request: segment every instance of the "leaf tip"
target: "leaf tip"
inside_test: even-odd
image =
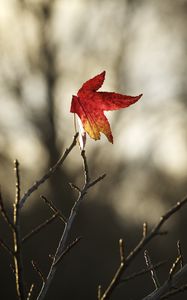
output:
[[[101,72],[101,76],[102,74],[105,78],[106,72],[105,70]]]
[[[113,136],[111,132],[109,133],[111,134],[107,135],[108,140],[112,145],[113,143]]]
[[[105,70],[103,71],[98,75],[97,74],[98,78],[100,78],[101,81],[102,79],[102,83],[103,83],[105,79],[106,71]]]

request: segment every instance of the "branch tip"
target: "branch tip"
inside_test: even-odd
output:
[[[148,226],[147,222],[144,222],[143,225],[143,237],[144,239],[147,235],[148,230]]]
[[[31,284],[27,297],[27,299],[25,300],[30,300],[31,298],[34,287],[34,284]]]
[[[70,182],[69,183],[70,187],[75,190],[77,190],[80,194],[81,190],[78,186],[77,186],[74,184]]]
[[[151,259],[149,255],[148,250],[145,250],[144,252],[144,256],[146,264],[148,269],[150,269],[151,277],[153,282],[156,289],[158,289],[160,286],[156,273],[155,268],[154,270],[154,265],[152,263]]]
[[[36,262],[32,260],[31,263],[33,267],[33,269],[37,272],[43,283],[47,282],[46,281],[46,279],[44,275],[38,266]]]
[[[124,263],[125,259],[124,248],[124,240],[123,239],[119,239],[119,243],[120,257],[121,263]]]
[[[174,272],[175,272],[177,267],[179,264],[181,260],[181,256],[178,256],[172,265],[172,266],[169,271],[169,281],[173,279],[172,278],[174,274]]]
[[[102,292],[101,288],[102,288],[100,284],[98,287],[98,298],[97,296],[98,300],[102,299],[101,298]]]
[[[132,261],[143,248],[156,236],[157,236],[160,231],[160,229],[167,220],[183,206],[187,203],[187,196],[186,196],[182,199],[184,200],[179,201],[174,205],[160,218],[158,222],[153,228],[144,238],[144,235],[135,247],[126,258],[122,268],[118,268],[117,272],[112,277],[111,281],[103,294],[100,300],[104,300],[109,298],[113,291],[120,281],[123,273],[124,271],[124,265],[126,270]]]
[[[177,246],[178,256],[182,257],[181,258],[180,263],[180,268],[182,269],[184,265],[184,259],[183,258],[181,244],[179,239],[177,242]]]

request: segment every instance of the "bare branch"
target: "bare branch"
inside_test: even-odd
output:
[[[167,280],[161,287],[145,297],[143,300],[158,300],[166,298],[166,296],[165,294],[169,292],[167,295],[168,298],[170,293],[170,296],[175,294],[175,291],[177,294],[177,290],[173,291],[171,290],[173,287],[178,285],[184,281],[184,278],[187,278],[187,265],[185,265],[185,266],[172,276],[172,280]],[[180,292],[180,288],[179,287],[178,292]],[[163,298],[160,297],[164,296],[163,297]]]
[[[19,168],[19,164],[18,160],[15,160],[14,163],[15,172],[16,180],[16,191],[15,200],[15,204],[18,204],[20,201],[20,194],[21,190],[20,185],[20,177]]]
[[[181,244],[179,239],[177,242],[177,246],[178,256],[179,256],[181,257],[180,264],[181,269],[184,265],[184,259],[183,258]]]
[[[121,263],[124,263],[125,259],[124,248],[124,243],[123,239],[120,239],[119,242],[120,258]]]
[[[179,264],[181,260],[181,256],[178,256],[172,265],[172,266],[169,272],[169,280],[171,281],[173,277],[174,272],[175,272],[177,267]]]
[[[161,228],[171,216],[182,208],[187,202],[187,195],[184,199],[179,202],[178,202],[161,217],[159,221],[153,228],[146,236],[144,236],[144,232],[141,239],[137,245],[130,253],[125,260],[125,262],[122,268],[115,273],[111,281],[101,297],[101,300],[109,299],[110,296],[118,284],[121,280],[121,278],[124,272],[128,267],[133,260],[144,247],[156,236],[160,234],[160,230]]]
[[[46,279],[44,275],[38,266],[36,262],[32,260],[31,262],[34,270],[37,272],[43,283],[44,281],[45,283]]]
[[[89,173],[87,161],[85,153],[85,150],[82,150],[81,153],[82,159],[83,157],[84,170],[85,178],[85,182],[88,184],[90,181]]]
[[[90,188],[99,182],[99,181],[103,180],[106,176],[106,174],[104,174],[100,176],[94,180],[89,183],[88,184],[87,188],[89,189]]]
[[[65,227],[62,235],[60,240],[55,254],[45,283],[44,282],[37,298],[37,300],[43,300],[55,274],[58,266],[58,262],[62,260],[63,259],[61,259],[68,250],[69,248],[66,246],[68,237],[74,221],[77,215],[80,206],[87,192],[88,188],[94,185],[100,180],[101,180],[101,177],[93,182],[92,182],[91,186],[89,186],[90,180],[88,167],[86,158],[85,151],[82,151],[81,154],[83,161],[83,168],[85,179],[84,185],[83,187],[80,191],[77,199],[74,204],[72,208],[68,219],[65,225]]]
[[[22,250],[22,245],[20,229],[20,205],[19,207],[20,201],[20,189],[21,191],[20,185],[20,181],[19,164],[18,160],[15,160],[14,163],[15,168],[16,184],[16,191],[15,200],[13,205],[14,209],[13,216],[14,227],[13,230],[14,250],[14,265],[15,269],[16,287],[17,293],[20,300],[24,300],[25,298],[25,293],[24,280],[23,271]]]
[[[56,207],[53,202],[49,200],[44,196],[42,194],[41,198],[50,208],[53,212],[55,212],[59,218],[60,219],[61,219],[64,224],[68,221],[67,220],[60,210],[56,208]]]
[[[160,285],[157,277],[156,272],[153,265],[151,261],[151,259],[147,250],[144,251],[144,256],[147,267],[148,268],[150,269],[151,277],[153,282],[156,289],[158,289]]]
[[[58,213],[54,213],[56,214],[53,214],[50,218],[46,220],[35,228],[30,232],[22,238],[22,243],[24,243],[25,242],[36,234],[38,233],[49,224],[58,217]]]
[[[98,298],[97,296],[98,300],[102,299],[101,298],[101,293],[102,295],[101,286],[100,284],[98,287]]]
[[[27,297],[27,299],[25,300],[30,300],[31,298],[34,287],[34,284],[31,284]]]
[[[47,180],[48,180],[51,175],[61,166],[69,154],[75,146],[77,142],[78,133],[77,132],[74,136],[73,140],[70,146],[65,151],[63,154],[54,166],[51,167],[47,173],[38,180],[27,190],[23,196],[20,201],[20,207],[22,208],[25,203],[25,202],[30,195],[39,188],[41,184],[42,184]]]
[[[14,253],[13,252],[7,244],[0,238],[0,245],[8,252],[10,256],[14,256]]]
[[[70,250],[80,241],[82,237],[77,237],[79,238],[76,238],[73,242],[69,244],[59,258],[55,261],[55,265],[59,263],[66,254],[69,253]]]
[[[141,276],[149,272],[150,272],[151,268],[145,268],[143,269],[138,272],[136,272],[128,276],[123,279],[121,279],[120,284],[124,284],[123,283],[133,279],[137,277]],[[164,265],[166,262],[167,261],[162,261],[158,263],[153,265],[154,269],[160,268],[159,267]]]
[[[70,182],[69,183],[70,187],[75,190],[79,192],[80,194],[81,190],[78,186],[77,186],[74,184]]]
[[[147,235],[148,230],[148,226],[147,222],[144,222],[143,225],[143,237],[144,239]]]
[[[167,293],[160,298],[160,300],[167,299],[170,297],[174,296],[187,290],[187,284],[183,285],[182,286],[171,291]]]
[[[112,280],[107,288],[103,294],[100,298],[102,300],[107,299],[107,298],[109,295],[118,284],[124,270],[125,261],[124,254],[124,250],[123,241],[121,238],[119,241],[120,257],[120,264],[117,270],[114,275]]]

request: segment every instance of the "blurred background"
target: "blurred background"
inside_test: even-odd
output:
[[[57,160],[65,148],[71,143],[74,132],[73,115],[69,113],[72,94],[76,94],[82,83],[106,69],[106,78],[102,90],[132,95],[145,94],[139,102],[125,110],[106,114],[111,124],[115,143],[110,145],[104,136],[96,142],[88,138],[86,148],[88,163],[93,178],[107,172],[107,177],[89,192],[81,208],[71,233],[71,240],[77,236],[84,236],[80,242],[63,261],[47,295],[46,299],[96,299],[98,283],[105,287],[111,278],[119,262],[118,240],[122,237],[125,241],[125,254],[129,253],[141,237],[143,221],[147,221],[150,229],[157,221],[162,214],[187,193],[187,86],[186,82],[187,72],[187,0],[164,1],[142,0],[52,0],[1,0],[0,5],[0,172],[0,183],[5,205],[11,215],[15,186],[13,161],[16,157],[20,161],[21,175],[21,187],[23,192]],[[64,166],[27,201],[22,213],[22,234],[24,235],[52,214],[39,197],[42,193],[51,200],[67,217],[77,195],[71,189],[68,183],[73,182],[79,185],[83,183],[82,162],[79,149],[76,147],[65,162]],[[57,220],[25,244],[25,263],[28,288],[33,281],[36,285],[33,294],[33,298],[37,295],[41,282],[31,265],[31,259],[36,260],[46,275],[49,268],[50,260],[49,255],[54,253],[63,228],[62,224]],[[147,247],[154,263],[169,257],[169,262],[157,272],[162,283],[167,277],[168,271],[177,254],[176,241],[180,238],[184,253],[187,248],[185,229],[186,222],[185,208],[167,223],[168,235],[157,239]],[[120,284],[110,299],[121,299],[138,300],[154,289],[149,274],[128,283]],[[14,276],[9,266],[11,262],[6,252],[0,248],[0,289],[1,299],[16,299]],[[142,252],[127,272],[131,273],[145,267],[144,257]],[[0,236],[11,245],[11,234],[1,217]],[[184,293],[174,299],[186,299]]]

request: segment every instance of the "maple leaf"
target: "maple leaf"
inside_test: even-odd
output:
[[[142,94],[135,96],[128,96],[113,92],[96,92],[102,85],[104,81],[105,77],[105,70],[103,72],[99,74],[91,79],[85,82],[79,90],[77,96],[73,96],[71,106],[70,112],[75,113],[78,115],[82,123],[84,130],[88,133],[90,137],[96,140],[100,139],[100,133],[105,134],[109,141],[109,142],[113,143],[113,138],[110,126],[108,120],[104,114],[104,111],[117,110],[127,107],[136,102],[141,98]]]

